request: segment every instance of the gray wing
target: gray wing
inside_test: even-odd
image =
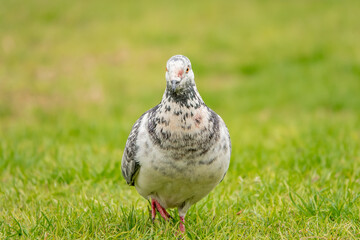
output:
[[[150,116],[147,118],[151,118],[153,114],[158,110],[159,105],[157,105],[143,114],[135,123],[133,126],[129,136],[127,140],[123,155],[122,160],[121,166],[122,174],[126,181],[130,186],[134,186],[135,178],[140,168],[140,163],[137,161],[136,156],[139,147],[137,144],[137,140],[140,126],[143,120],[148,119],[144,117],[147,116],[145,115]]]
[[[138,150],[137,139],[139,131],[139,128],[143,119],[143,118],[146,113],[144,113],[135,123],[133,126],[129,136],[126,143],[123,155],[122,160],[121,166],[122,174],[126,181],[130,186],[134,186],[134,183],[135,177],[140,168],[140,166],[139,162],[135,160],[135,157]]]

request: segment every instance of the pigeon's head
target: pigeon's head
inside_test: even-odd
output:
[[[166,69],[166,74],[167,88],[172,92],[180,92],[183,90],[195,85],[194,76],[193,70],[192,69],[190,60],[185,56],[181,55],[175,55],[170,58],[167,62]]]

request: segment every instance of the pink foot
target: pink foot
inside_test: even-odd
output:
[[[180,226],[180,231],[184,233],[185,233],[185,224],[184,226],[185,221],[185,217],[181,216],[180,215],[180,220],[181,220],[180,224],[179,228]]]
[[[169,212],[168,214],[167,212],[156,200],[152,199],[151,202],[152,209],[151,213],[152,215],[152,220],[154,220],[156,215],[156,209],[159,212],[162,217],[167,221],[170,216]]]

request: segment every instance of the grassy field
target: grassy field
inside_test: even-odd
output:
[[[175,218],[172,222],[157,221],[153,225],[149,217],[148,202],[140,197],[134,189],[127,186],[121,174],[120,165],[124,145],[133,123],[145,111],[160,102],[165,86],[165,63],[170,56],[181,53],[189,57],[192,62],[198,89],[206,103],[223,117],[230,131],[233,148],[230,168],[224,181],[208,196],[190,209],[187,216],[187,238],[193,239],[360,239],[360,40],[359,1],[266,1],[184,1],[174,4],[166,1],[86,1],[4,0],[0,9],[0,239],[154,239],[175,238],[178,227],[177,211],[170,211]]]

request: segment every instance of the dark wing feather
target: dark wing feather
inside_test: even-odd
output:
[[[129,136],[127,140],[122,159],[121,168],[123,176],[128,184],[131,186],[134,186],[134,180],[137,173],[140,168],[140,166],[139,162],[135,160],[135,156],[138,150],[137,139],[140,125],[145,114],[143,114],[135,123],[133,126]]]
[[[140,164],[136,159],[136,154],[138,151],[139,146],[137,144],[137,139],[139,131],[139,128],[145,115],[148,113],[150,114],[149,117],[153,116],[153,113],[158,109],[159,105],[158,105],[144,113],[135,123],[133,126],[129,136],[126,143],[125,149],[123,154],[121,167],[123,176],[128,184],[131,186],[135,186],[134,185],[135,178],[140,168]]]

